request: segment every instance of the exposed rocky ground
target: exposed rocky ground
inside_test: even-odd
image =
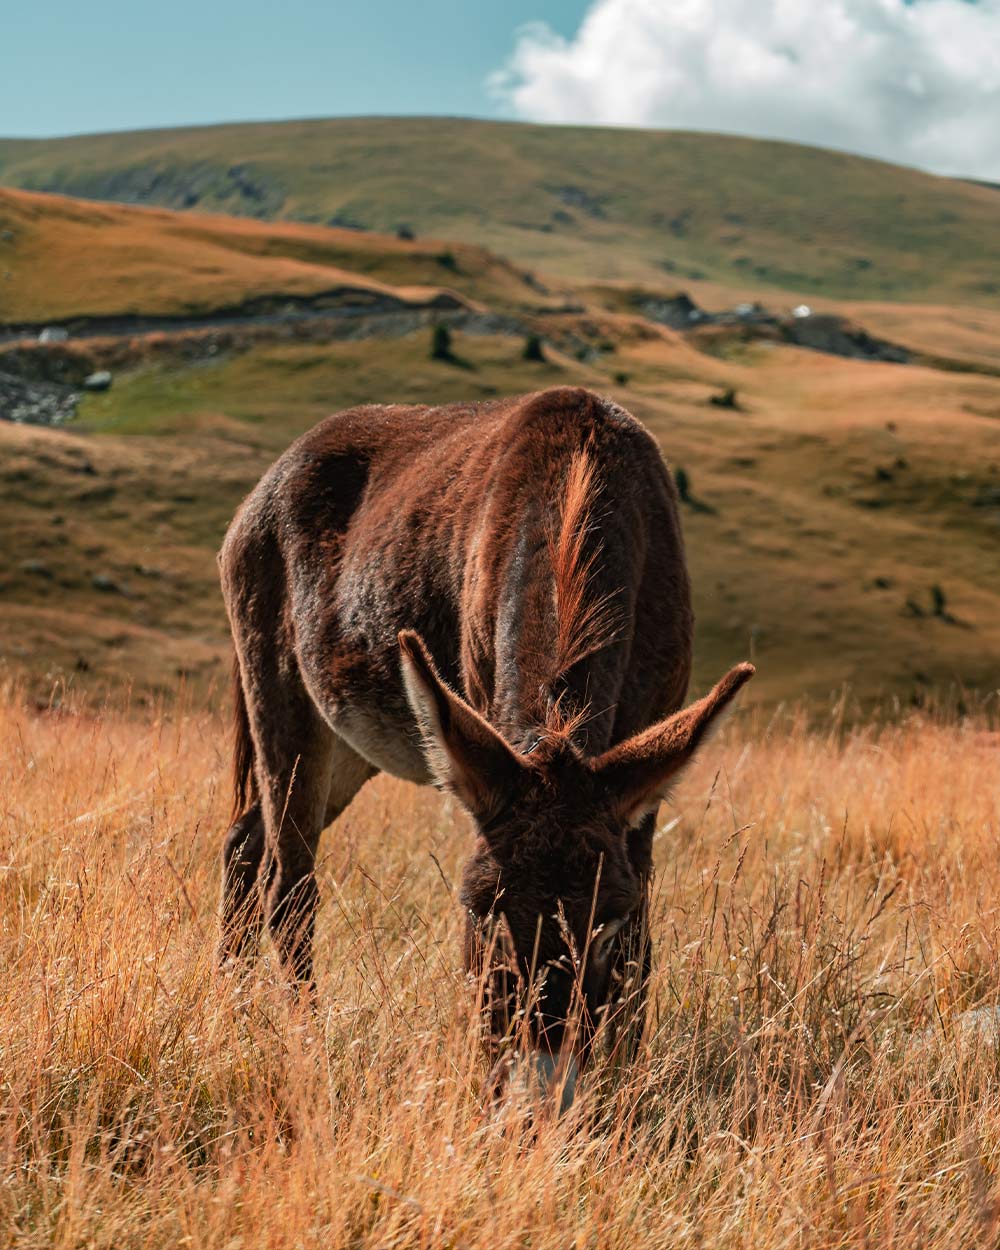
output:
[[[280,214],[286,199],[285,189],[272,178],[255,169],[248,163],[236,163],[223,170],[204,161],[181,166],[163,165],[142,166],[110,172],[94,171],[38,177],[31,180],[30,189],[74,195],[79,198],[100,201],[110,200],[128,204],[156,204],[179,209],[192,209],[207,201],[213,211],[226,211],[259,218],[269,218]]]
[[[772,339],[830,354],[851,358],[906,363],[912,359],[912,353],[904,347],[878,338],[839,315],[815,313],[804,307],[789,315],[777,313],[758,303],[739,305],[733,309],[711,312],[701,308],[685,292],[669,298],[639,296],[635,305],[643,316],[674,329],[687,332],[704,342],[710,340],[712,330],[739,331],[739,337]]]
[[[377,338],[396,339],[439,323],[472,335],[523,334],[527,327],[519,318],[475,307],[451,292],[439,292],[425,300],[408,301],[368,291],[339,288],[316,296],[265,296],[200,317],[127,315],[72,318],[59,324],[0,325],[0,419],[46,425],[60,425],[74,416],[81,388],[106,389],[111,383],[104,371],[134,367],[155,361],[184,364],[252,350],[263,343],[286,342],[316,343]],[[89,386],[97,378],[102,384]]]
[[[59,426],[75,417],[79,394],[69,387],[56,383],[29,380],[0,370],[0,418],[18,423],[52,426]]]
[[[60,425],[74,416],[81,389],[94,372],[130,368],[156,361],[185,363],[253,350],[256,346],[276,342],[317,343],[378,338],[397,339],[438,323],[472,335],[521,335],[536,332],[559,349],[582,360],[598,357],[605,332],[580,304],[548,309],[544,315],[498,313],[474,305],[452,292],[439,292],[424,300],[407,300],[369,290],[340,287],[314,296],[264,296],[200,316],[156,316],[134,315],[78,317],[56,324],[0,325],[0,419],[46,425]],[[668,295],[637,291],[628,301],[635,326],[664,326],[681,333],[700,350],[715,353],[734,342],[770,341],[857,360],[929,364],[958,371],[992,372],[962,361],[918,355],[903,346],[878,337],[841,315],[814,312],[803,305],[792,313],[778,313],[756,302],[714,312],[700,307],[685,293]]]
[[[0,324],[0,343],[26,339],[57,343],[73,338],[92,338],[227,327],[279,325],[305,320],[336,321],[411,312],[445,312],[467,310],[469,304],[451,292],[439,292],[424,300],[404,300],[386,293],[375,293],[368,289],[340,286],[313,296],[275,295],[252,299],[199,316],[154,316],[134,314],[69,318],[57,327],[46,323]]]

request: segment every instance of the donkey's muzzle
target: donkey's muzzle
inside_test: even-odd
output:
[[[559,1115],[565,1114],[574,1102],[578,1072],[577,1060],[572,1053],[553,1053],[541,1050],[533,1050],[512,1060],[510,1075],[510,1087],[528,1097],[531,1101],[555,1106]]]

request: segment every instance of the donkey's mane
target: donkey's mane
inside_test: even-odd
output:
[[[616,613],[610,595],[594,593],[591,582],[603,545],[596,535],[597,522],[595,513],[601,487],[594,459],[589,446],[574,453],[570,462],[560,502],[557,523],[550,529],[548,537],[549,555],[553,578],[555,633],[548,684],[550,695],[545,724],[547,732],[570,737],[589,717],[589,706],[568,706],[561,687],[573,668],[613,641],[617,630]]]

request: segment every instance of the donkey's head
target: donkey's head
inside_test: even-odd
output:
[[[485,979],[495,1036],[508,1031],[517,1010],[531,1042],[548,1063],[565,1048],[584,1054],[612,994],[614,938],[641,904],[647,865],[633,848],[649,838],[633,836],[652,815],[717,718],[755,671],[750,664],[737,665],[704,699],[594,758],[583,755],[566,735],[543,737],[529,755],[521,753],[440,678],[419,636],[407,630],[399,635],[404,680],[432,774],[440,785],[455,795],[472,815],[480,837],[464,870],[461,897],[468,914],[467,965]]]

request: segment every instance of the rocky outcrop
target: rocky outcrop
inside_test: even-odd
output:
[[[448,290],[436,291],[423,299],[405,299],[388,292],[365,287],[340,286],[312,295],[268,295],[251,298],[234,305],[207,311],[197,315],[163,315],[127,314],[68,318],[58,327],[28,323],[0,325],[0,342],[32,338],[51,346],[64,344],[69,339],[145,334],[244,325],[283,324],[307,319],[348,320],[390,314],[431,311],[446,312],[467,310],[470,306],[458,295]],[[53,328],[64,332],[57,338],[42,338],[43,333],[51,334]]]
[[[74,391],[67,387],[52,383],[33,381],[4,372],[0,372],[0,419],[18,423],[49,426],[59,426],[72,419],[75,415],[79,397]]]
[[[659,298],[654,296],[640,298],[637,303],[638,310],[646,318],[659,324],[678,330],[688,330],[708,316],[685,292],[675,296]]]
[[[879,339],[843,317],[827,314],[813,314],[781,320],[780,324],[787,342],[813,350],[851,358],[906,363],[911,359],[911,353],[904,347]]]
[[[88,333],[65,342],[46,344],[31,336],[3,344],[0,336],[0,370],[24,387],[38,384],[39,392],[74,393],[74,405],[81,390],[105,389],[112,384],[87,386],[88,379],[101,379],[113,371],[145,366],[154,361],[169,365],[184,364],[250,351],[260,345],[282,342],[316,343],[377,338],[391,340],[441,324],[470,335],[524,335],[528,327],[520,319],[504,314],[470,308],[455,297],[445,294],[420,304],[397,301],[379,302],[360,307],[323,309],[313,308],[277,315],[191,318],[162,329],[141,318],[127,319],[128,329],[98,335],[92,324]]]
[[[762,339],[778,342],[782,341],[812,350],[850,358],[905,363],[912,359],[912,353],[904,347],[878,338],[842,316],[815,313],[802,304],[790,316],[775,312],[758,303],[741,303],[730,309],[712,312],[701,308],[684,292],[667,297],[644,293],[635,297],[634,306],[647,319],[676,330],[694,332],[696,344],[713,345],[732,336],[744,341]]]

